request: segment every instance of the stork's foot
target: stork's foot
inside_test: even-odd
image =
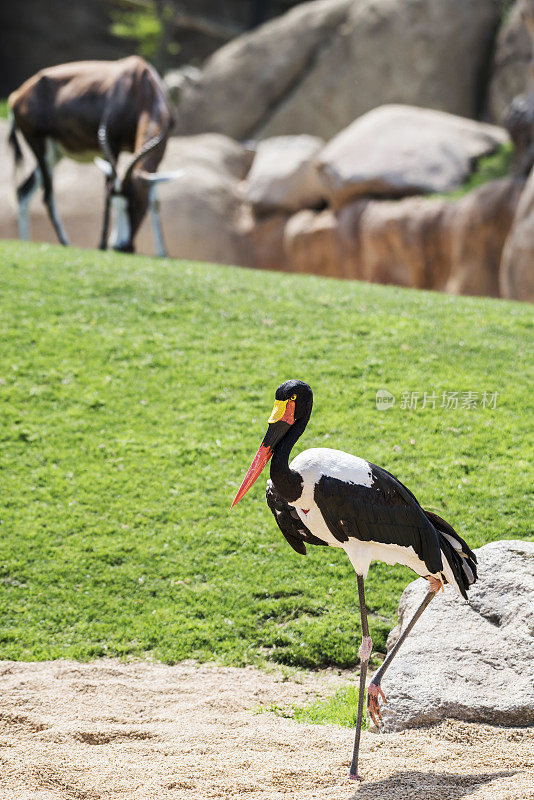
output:
[[[380,706],[380,697],[387,705],[387,701],[380,685],[371,682],[368,687],[367,692],[367,706],[368,712],[375,726],[380,727],[381,722],[382,720]]]
[[[436,593],[443,589],[443,584],[439,579],[432,576],[430,576],[426,579],[429,581],[430,586],[430,590],[435,593]]]
[[[352,774],[350,771],[349,773],[349,778],[350,780],[359,781],[363,781],[364,779],[364,777],[359,774]]]

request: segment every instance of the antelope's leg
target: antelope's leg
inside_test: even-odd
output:
[[[159,211],[159,202],[157,196],[157,187],[155,185],[150,188],[149,199],[149,209],[152,222],[156,254],[160,257],[167,257],[163,236]]]
[[[363,716],[363,707],[365,692],[365,687],[368,664],[372,649],[372,642],[369,632],[364,590],[364,581],[362,575],[357,574],[358,590],[362,630],[362,642],[359,649],[360,663],[360,674],[358,704],[357,718],[353,756],[349,774],[350,778],[356,780],[362,779],[358,772],[358,762],[361,731]]]
[[[104,212],[103,223],[99,248],[101,250],[106,250],[107,246],[109,231],[110,214],[111,194],[112,186],[107,178],[106,181],[106,188]]]
[[[18,206],[18,227],[20,239],[29,241],[30,239],[29,206],[31,199],[41,184],[41,171],[37,166],[26,180],[18,187],[16,191]]]
[[[46,142],[40,141],[38,146],[34,151],[37,158],[42,176],[44,196],[44,200],[51,221],[57,236],[62,245],[69,245],[67,236],[58,214],[53,191],[53,169],[60,159],[57,149],[52,141],[46,139]]]

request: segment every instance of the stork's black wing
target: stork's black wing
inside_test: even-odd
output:
[[[430,573],[439,573],[443,569],[439,534],[412,493],[405,486],[386,470],[371,464],[373,482],[370,488],[323,475],[315,487],[315,500],[332,535],[342,543],[352,537],[365,541],[412,547],[417,555],[426,565]]]
[[[267,483],[266,497],[268,505],[273,514],[282,533],[293,549],[299,554],[306,555],[306,543],[318,545],[326,545],[326,543],[314,536],[300,519],[295,508],[289,505],[276,491],[270,479]]]

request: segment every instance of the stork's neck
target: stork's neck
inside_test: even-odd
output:
[[[295,422],[274,449],[270,469],[270,477],[277,492],[288,502],[293,502],[301,496],[303,487],[303,483],[301,475],[289,467],[289,456],[294,445],[303,433],[309,419],[309,414],[307,417],[303,417]]]

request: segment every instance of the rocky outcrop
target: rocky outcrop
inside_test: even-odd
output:
[[[158,191],[160,202],[160,212],[167,253],[175,257],[229,264],[249,265],[251,258],[247,241],[240,233],[240,220],[242,212],[242,204],[238,183],[234,177],[191,161],[184,168],[184,175],[180,179],[161,185]],[[137,239],[138,252],[154,252],[150,220],[146,217]],[[165,160],[163,169],[171,167],[172,151]]]
[[[500,269],[500,294],[506,298],[534,302],[534,170],[533,170],[519,200],[516,213],[507,239],[504,246]]]
[[[304,210],[291,217],[285,228],[283,242],[284,256],[289,269],[295,272],[310,273],[332,277],[358,279],[362,277],[363,270],[359,247],[344,242],[340,235],[338,218],[329,208],[319,213],[308,210]]]
[[[518,176],[527,177],[534,164],[534,0],[520,0],[517,7],[523,24],[522,27],[529,42],[528,50],[531,56],[528,67],[524,71],[524,82],[526,86],[526,91],[514,97],[504,116],[504,124],[509,132],[515,147],[515,171]]]
[[[260,213],[276,211],[294,212],[304,208],[315,208],[324,200],[324,188],[317,172],[316,157],[324,146],[324,141],[317,137],[302,135],[277,137],[259,142],[253,164],[242,186],[244,199]]]
[[[247,265],[259,269],[291,271],[291,266],[288,262],[284,245],[284,234],[286,225],[288,221],[288,215],[283,213],[276,213],[265,216],[256,216],[250,206],[243,205],[242,214],[239,230],[243,239],[247,244],[249,249]]]
[[[176,129],[178,133],[192,134],[207,131],[218,131],[238,139],[249,137],[263,122],[269,110],[299,81],[318,51],[345,19],[351,0],[317,0],[299,6],[255,31],[240,36],[216,52],[207,62],[198,81],[184,89],[179,107]],[[283,133],[299,133],[298,129]]]
[[[355,250],[359,251],[360,278],[368,281],[412,287],[443,290],[450,272],[451,238],[445,222],[451,211],[453,205],[444,200],[415,197],[396,201],[361,200],[346,206],[339,212],[339,229],[344,248],[349,251]]]
[[[429,725],[450,718],[508,726],[528,726],[534,723],[534,542],[498,541],[476,550],[479,561],[479,580],[470,590],[468,603],[449,587],[436,597],[418,621],[381,682],[389,703],[382,708],[386,730]],[[428,584],[423,578],[406,587],[399,605],[399,623],[387,640],[391,648],[426,592]]]
[[[403,197],[407,195],[451,192],[462,185],[473,170],[473,166],[480,157],[492,153],[508,140],[506,132],[500,128],[442,112],[408,106],[390,105],[372,110],[355,121],[331,140],[322,151],[318,160],[318,169],[330,203],[336,208],[359,196]]]
[[[516,0],[501,27],[497,38],[493,60],[493,65],[488,94],[488,110],[490,118],[499,124],[503,123],[508,106],[517,95],[525,91],[527,84],[527,70],[531,55],[531,43],[526,29],[523,23],[523,0]]]
[[[511,228],[524,184],[523,179],[505,178],[500,180],[488,182],[465,196],[453,204],[452,214],[447,218],[448,233],[451,243],[450,275],[443,289],[451,294],[480,295],[497,297],[501,296],[500,285],[500,263],[504,245]],[[534,251],[531,264],[534,264]]]
[[[301,5],[257,30],[236,39],[215,53],[207,62],[198,81],[184,89],[178,112],[177,132],[196,133],[208,130],[219,131],[239,139],[301,133],[317,135],[327,139],[370,109],[385,103],[397,102],[439,109],[468,117],[476,117],[482,103],[480,82],[499,17],[498,4],[491,0],[481,0],[469,4],[462,0],[317,0]]]
[[[397,201],[362,199],[349,203],[335,213],[329,209],[319,212],[304,210],[290,217],[284,232],[282,258],[286,269],[338,277],[464,294],[499,296],[499,268],[503,246],[511,225],[523,186],[523,182],[509,178],[487,183],[456,201],[439,198],[410,197]]]
[[[500,291],[502,296],[511,299],[534,301],[534,0],[520,0],[518,4],[526,32],[530,41],[531,60],[525,73],[528,78],[527,92],[514,98],[506,117],[506,123],[516,147],[515,171],[520,176],[530,176],[520,199],[510,233],[506,241],[502,256],[500,272]]]

